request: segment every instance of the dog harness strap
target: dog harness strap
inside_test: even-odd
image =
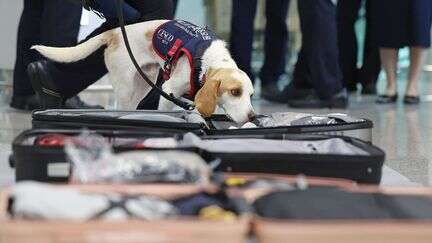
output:
[[[200,27],[189,22],[181,20],[172,20],[163,24],[157,28],[153,36],[152,42],[154,51],[165,61],[163,69],[163,80],[169,80],[173,68],[176,64],[179,58],[183,55],[187,57],[191,68],[190,83],[190,89],[189,96],[193,99],[197,91],[204,84],[201,75],[201,60],[205,51],[217,37],[214,33],[210,31],[206,28]]]
[[[173,63],[175,61],[177,61],[176,58],[179,54],[180,48],[182,47],[183,41],[177,38],[174,44],[168,52],[166,62],[165,60],[163,71],[163,78],[165,81],[169,79],[171,74]]]
[[[169,51],[167,56],[170,58],[174,57],[179,50],[183,43],[182,40],[178,39],[177,38],[174,44],[170,50]]]

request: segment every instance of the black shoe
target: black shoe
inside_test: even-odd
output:
[[[354,92],[356,92],[358,88],[357,87],[357,83],[348,83],[346,87],[347,91],[351,93]]]
[[[103,107],[98,105],[93,106],[85,103],[77,96],[71,98],[66,100],[61,94],[59,90],[55,84],[49,72],[48,61],[43,60],[29,64],[28,69],[28,74],[33,87],[41,103],[43,109],[103,109]]]
[[[105,108],[99,105],[91,105],[86,103],[79,98],[79,96],[74,96],[74,97],[67,99],[62,108],[67,109],[103,109]]]
[[[282,91],[277,91],[277,92],[263,98],[269,101],[281,103],[286,103],[290,100],[300,99],[314,94],[314,91],[311,89],[302,88],[298,88],[293,85],[293,83],[291,83],[285,87]]]
[[[271,82],[273,83],[264,84],[262,85],[261,92],[261,97],[267,100],[269,100],[276,94],[280,93],[280,91],[276,82]]]
[[[61,109],[64,102],[64,99],[52,79],[48,69],[48,61],[44,60],[30,63],[27,69],[28,74],[32,85],[38,97],[41,102],[43,109]]]
[[[419,104],[420,103],[420,99],[419,96],[411,96],[405,95],[404,98],[403,102],[406,104],[411,105]]]
[[[10,105],[10,107],[14,108],[19,110],[30,111],[43,108],[39,100],[36,95],[22,96],[13,95]]]
[[[347,108],[348,104],[348,94],[346,89],[344,89],[338,93],[328,100],[323,100],[321,99],[315,95],[311,95],[302,99],[293,100],[289,100],[288,105],[293,108],[326,108],[343,109]]]
[[[377,104],[387,104],[396,103],[397,99],[398,99],[398,95],[396,94],[394,95],[382,95],[378,96],[377,100],[376,101]]]
[[[377,94],[376,84],[372,82],[371,83],[363,84],[362,85],[362,89],[361,94],[369,95],[373,95]]]

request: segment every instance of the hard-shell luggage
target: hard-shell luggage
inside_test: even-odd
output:
[[[393,242],[399,243],[412,242],[428,243],[432,238],[432,222],[431,218],[432,200],[432,191],[427,188],[387,188],[361,187],[341,190],[349,193],[364,194],[368,201],[362,200],[338,199],[340,205],[345,205],[338,208],[325,208],[326,203],[332,203],[326,199],[332,199],[329,193],[326,198],[312,196],[311,200],[307,201],[302,200],[302,205],[295,203],[295,197],[290,203],[288,198],[284,205],[293,205],[292,209],[285,209],[283,218],[264,217],[258,212],[253,221],[253,231],[256,236],[258,243],[294,242],[303,243],[326,242],[341,243],[359,243],[366,242],[370,243]],[[354,204],[357,208],[357,217],[348,218],[346,214],[356,214],[351,208]],[[366,208],[362,208],[365,204],[377,206]],[[274,211],[281,212],[277,205],[269,205],[276,207]],[[295,192],[292,196],[301,196]],[[325,190],[340,190],[340,189],[326,189]],[[317,206],[310,207],[311,203]],[[329,214],[327,210],[333,210]],[[339,214],[340,218],[336,219]]]
[[[216,166],[215,171],[232,172],[266,173],[290,175],[304,174],[310,176],[350,179],[360,183],[379,183],[385,156],[384,152],[378,148],[366,142],[354,138],[337,136],[298,134],[242,135],[205,136],[199,137],[192,133],[183,135],[167,133],[128,131],[105,131],[100,130],[90,132],[104,136],[117,152],[136,150],[185,150],[197,153],[207,161],[220,161]],[[78,136],[81,130],[45,130],[26,130],[14,140],[12,161],[16,170],[16,180],[61,181],[67,181],[70,174],[70,165],[63,149],[62,136]],[[153,138],[170,138],[174,145],[167,146],[158,144],[157,148],[150,146],[141,146],[146,141]]]
[[[71,166],[64,150],[65,137],[70,137],[77,136],[83,131],[79,130],[71,130],[63,129],[57,130],[38,129],[25,131],[15,138],[12,144],[13,153],[10,158],[11,167],[15,168],[16,181],[31,180],[46,182],[64,182],[68,181],[71,171]],[[129,140],[152,138],[174,138],[178,136],[171,133],[144,131],[130,131],[124,130],[120,131],[98,130],[97,132],[93,131],[89,134],[96,134],[104,137],[111,143],[114,151],[119,152],[141,149],[133,145],[129,145]],[[116,143],[119,139],[120,143]]]
[[[166,112],[145,110],[135,111],[86,110],[46,110],[33,112],[33,128],[70,128],[111,129],[117,130],[122,129],[147,130],[153,130],[182,133],[191,132],[202,135],[260,135],[273,133],[282,134],[320,134],[346,136],[358,138],[367,142],[372,142],[372,133],[373,123],[366,119],[354,118],[344,114],[338,114],[318,115],[294,113],[277,113],[269,115],[258,115],[254,122],[259,124],[237,129],[237,125],[233,122],[225,115],[214,115],[207,119],[202,118],[198,113],[187,111],[178,111]]]

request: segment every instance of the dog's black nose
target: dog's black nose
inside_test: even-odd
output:
[[[251,112],[248,114],[248,118],[250,122],[251,121],[255,120],[256,116],[257,115],[253,112]]]

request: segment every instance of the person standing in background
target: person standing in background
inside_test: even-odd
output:
[[[377,36],[380,49],[381,62],[386,74],[387,86],[384,94],[379,96],[377,100],[378,104],[394,103],[398,100],[397,87],[397,75],[398,57],[399,49],[406,47],[410,47],[410,65],[404,99],[404,103],[409,104],[417,104],[420,102],[419,93],[417,85],[426,58],[427,50],[431,44],[432,6],[432,0],[380,0],[375,2],[373,9],[373,13],[377,19]]]
[[[24,0],[24,8],[20,19],[18,33],[16,58],[13,76],[13,95],[10,107],[22,110],[30,110],[39,109],[41,105],[34,92],[27,74],[27,66],[32,62],[43,59],[36,51],[30,50],[31,45],[40,44],[61,47],[76,45],[80,26],[80,22],[82,10],[82,6],[63,0]],[[68,103],[70,107],[83,108],[90,106],[84,104],[77,96],[72,98]]]
[[[376,41],[376,19],[372,17],[371,10],[372,6],[377,1],[371,0],[339,0],[337,10],[338,35],[338,39],[340,55],[340,62],[346,87],[347,87],[348,91],[357,91],[357,84],[360,83],[362,87],[361,94],[376,94],[376,83],[380,73],[381,69],[379,50]],[[365,13],[366,27],[364,39],[363,62],[362,66],[359,68],[357,67],[358,47],[357,36],[355,28],[355,24],[359,18],[359,12],[363,5],[365,8]]]
[[[285,73],[286,57],[288,38],[288,30],[286,22],[290,0],[272,0],[265,2],[266,28],[265,26],[264,63],[261,69],[259,76],[261,80],[261,96],[265,99],[271,99],[273,95],[279,92],[277,83],[281,75]],[[248,74],[252,81],[256,80],[252,69],[251,64],[254,34],[254,21],[256,14],[257,4],[257,0],[232,0],[232,7],[231,33],[230,42],[230,50],[234,60],[238,64],[239,68]]]
[[[43,101],[44,109],[56,108],[60,108],[66,99],[76,95],[101,78],[108,72],[104,60],[105,45],[87,57],[79,61],[72,63],[59,63],[51,61],[40,61],[31,63],[28,68],[29,75],[34,86],[41,87],[43,91],[39,95]],[[173,19],[173,0],[124,0],[123,10],[126,24],[132,24],[140,22],[161,19]],[[91,33],[83,42],[104,32],[119,27],[116,10],[116,2],[113,0],[94,0],[96,1],[89,1],[93,3],[92,8],[104,15],[106,21],[98,28]]]
[[[339,52],[337,42],[336,4],[336,0],[299,0],[298,5],[302,36],[302,45],[291,83],[279,94],[274,97],[280,97],[284,96],[290,107],[299,108],[346,108],[348,105],[348,95],[343,83],[343,78],[339,63]]]

